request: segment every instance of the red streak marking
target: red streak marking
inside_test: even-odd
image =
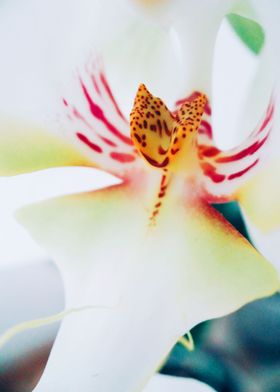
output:
[[[163,175],[161,181],[161,187],[164,186],[166,179],[166,175]]]
[[[108,83],[103,73],[100,73],[100,79],[106,91],[112,102],[114,106],[116,111],[121,118],[126,122],[127,122],[127,120],[121,111],[115,99]]]
[[[210,116],[211,116],[212,113],[211,108],[208,102],[207,102],[204,109],[206,114]]]
[[[265,128],[271,119],[274,113],[274,106],[272,105],[269,109],[268,114],[267,112],[267,117],[265,119],[258,132],[259,133],[261,133]]]
[[[218,148],[214,147],[211,146],[211,147],[204,145],[199,145],[199,149],[201,150],[202,157],[212,157],[219,154],[221,152]]]
[[[94,75],[91,75],[92,82],[95,89],[99,96],[100,94],[101,96],[101,92],[97,83]]]
[[[251,165],[244,169],[238,172],[234,173],[229,176],[228,175],[228,180],[232,180],[236,178],[240,177],[247,172],[256,165],[259,161],[259,159],[256,160],[256,161],[251,164]]]
[[[103,152],[102,148],[94,143],[93,143],[84,135],[78,132],[76,134],[79,139],[80,140],[96,152],[98,153],[102,153]]]
[[[66,106],[68,106],[68,104],[67,100],[63,98],[63,104]]]
[[[163,149],[161,145],[158,147],[158,153],[161,155],[165,155],[167,153],[168,149],[164,150],[166,149]]]
[[[85,86],[82,81],[80,81],[84,94],[89,105],[90,110],[93,116],[104,123],[108,130],[118,138],[126,144],[130,145],[134,145],[133,144],[132,140],[128,137],[124,135],[112,124],[111,124],[105,116],[102,109],[97,105],[94,103],[89,94]]]
[[[163,203],[159,202],[155,205],[155,208],[159,208],[162,204]]]
[[[104,137],[100,135],[98,135],[106,144],[112,147],[117,147],[117,144],[112,141],[111,140]]]
[[[212,128],[210,124],[206,121],[204,120],[202,120],[200,124],[200,127],[198,131],[200,134],[204,134],[208,136],[210,138],[212,138]]]
[[[183,98],[177,101],[176,101],[175,105],[177,106],[180,106],[189,101],[191,101],[197,98],[200,94],[198,91],[194,91],[190,96]]]
[[[140,136],[136,133],[134,133],[134,136],[135,138],[138,142],[140,145],[142,142],[142,140]]]
[[[174,155],[178,152],[179,152],[180,149],[178,148],[176,149],[171,149],[172,156],[173,155]]]
[[[110,155],[111,158],[121,163],[127,163],[131,162],[135,160],[135,157],[133,155],[124,153],[115,152],[111,152]]]
[[[203,163],[201,164],[204,174],[210,178],[213,182],[218,183],[222,182],[225,179],[225,175],[223,175],[216,173],[216,169],[215,167],[208,163]]]
[[[177,101],[176,101],[175,105],[178,106],[182,106],[184,103],[189,102],[195,100],[199,95],[200,97],[200,92],[196,91],[194,91],[191,95],[185,98],[181,99]],[[207,102],[204,109],[206,114],[210,116],[211,114],[211,108],[208,101]]]
[[[167,136],[171,136],[172,134],[172,130],[169,130],[167,124],[165,120],[163,120],[163,124],[165,132]]]
[[[169,158],[167,157],[160,163],[150,157],[141,151],[141,152],[144,157],[151,165],[159,168],[163,168],[167,166],[169,162]]]
[[[91,129],[92,129],[92,127],[90,123],[88,123],[88,122],[75,107],[74,107],[72,111],[73,111],[73,115],[79,120],[83,122],[85,125]]]
[[[269,133],[262,141],[258,141],[254,143],[250,146],[246,148],[238,153],[234,154],[235,155],[226,156],[216,159],[216,162],[221,163],[226,163],[236,161],[253,154],[259,150],[266,141],[269,135]]]

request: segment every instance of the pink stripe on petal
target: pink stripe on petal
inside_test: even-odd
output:
[[[134,155],[125,153],[116,152],[112,152],[111,151],[110,156],[112,159],[121,163],[127,163],[135,161],[136,157]]]
[[[220,158],[217,158],[216,161],[218,163],[225,163],[230,162],[237,161],[254,154],[255,153],[260,149],[267,140],[269,136],[269,134],[267,134],[263,140],[255,142],[250,146],[246,148],[245,148],[237,153],[232,155],[226,155]]]
[[[231,199],[239,186],[246,180],[247,176],[258,164],[271,131],[274,111],[274,103],[270,102],[264,116],[259,125],[242,144],[228,151],[220,151],[214,144],[209,132],[207,132],[207,128],[208,120],[201,124],[201,135],[204,131],[209,136],[203,144],[198,135],[198,140],[197,144],[198,150],[198,156],[203,174],[206,178],[202,179],[203,186],[208,199],[220,197]]]
[[[135,152],[133,143],[129,135],[129,125],[122,113],[113,94],[103,69],[103,65],[99,58],[95,60],[78,72],[74,81],[76,85],[70,90],[74,92],[72,99],[67,97],[63,98],[63,106],[65,114],[64,119],[66,123],[62,125],[70,136],[71,140],[88,147],[88,158],[93,160],[94,165],[119,177],[125,179],[134,167],[138,165],[139,156]],[[120,148],[122,152],[113,151],[117,148]],[[125,163],[125,169],[123,163]]]
[[[93,150],[98,153],[102,153],[103,151],[101,147],[94,143],[89,140],[86,136],[79,132],[76,133],[76,134],[79,140],[80,140],[89,147]]]
[[[127,120],[121,111],[115,99],[108,83],[106,79],[104,74],[102,73],[100,73],[100,79],[108,95],[111,100],[116,111],[121,118],[126,122],[127,122]]]
[[[212,128],[211,124],[207,121],[206,120],[202,120],[200,126],[199,131],[198,131],[200,134],[204,134],[210,138],[211,140],[213,136],[212,133]]]
[[[267,115],[267,116],[264,120],[263,125],[262,123],[261,127],[258,132],[261,133],[266,127],[271,120],[273,116],[274,112],[274,105],[271,105],[269,108]]]
[[[228,176],[229,181],[230,180],[234,180],[232,179],[238,178],[242,176],[246,173],[252,168],[259,162],[259,159],[258,159],[250,165],[244,169],[238,172],[232,174]]]
[[[128,137],[122,134],[106,117],[101,107],[94,103],[86,87],[82,81],[80,81],[82,89],[84,93],[86,99],[89,105],[90,110],[93,116],[97,119],[104,123],[104,124],[111,133],[126,144],[130,145],[134,145],[133,144],[132,140]]]

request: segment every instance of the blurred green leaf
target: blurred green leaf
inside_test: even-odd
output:
[[[261,52],[265,40],[265,36],[263,28],[256,22],[250,19],[231,13],[227,17],[230,24],[236,33],[244,43],[253,53],[258,54]]]

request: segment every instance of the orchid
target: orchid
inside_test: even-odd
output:
[[[280,189],[278,177],[275,174],[279,171],[280,165],[278,148],[279,144],[279,63],[280,50],[278,39],[277,21],[280,15],[279,3],[275,1],[270,1],[268,7],[267,2],[257,0],[252,2],[256,13],[250,17],[259,22],[265,33],[265,43],[260,54],[259,69],[255,79],[254,87],[251,92],[246,110],[251,122],[255,121],[256,115],[256,108],[261,107],[268,97],[273,88],[276,100],[274,117],[275,119],[273,127],[276,131],[272,133],[269,143],[269,148],[267,152],[267,156],[260,170],[253,175],[243,187],[238,197],[250,234],[259,250],[269,259],[273,262],[279,273],[280,269],[278,251],[280,217]],[[242,31],[241,36],[246,39],[246,31]]]
[[[0,175],[12,175],[62,165],[95,167],[108,172],[120,179],[120,183],[97,191],[61,197],[25,207],[17,213],[18,219],[57,264],[64,283],[66,310],[63,314],[22,326],[30,328],[64,317],[44,374],[35,391],[61,390],[106,391],[140,391],[161,365],[176,342],[195,325],[204,320],[228,314],[248,302],[274,293],[279,287],[279,280],[274,269],[209,203],[224,202],[238,198],[240,190],[261,162],[273,122],[275,103],[273,95],[259,114],[259,121],[243,144],[223,152],[214,143],[211,122],[211,67],[216,36],[222,19],[228,12],[238,12],[234,1],[176,1],[136,2],[136,9],[126,2],[118,4],[109,3],[113,17],[122,13],[139,28],[140,36],[132,35],[132,47],[137,49],[142,39],[149,40],[145,30],[156,31],[164,51],[157,57],[152,43],[150,56],[155,62],[152,74],[156,75],[156,83],[143,76],[149,59],[136,57],[138,90],[133,105],[132,95],[137,91],[129,86],[129,71],[119,73],[122,50],[126,49],[125,42],[116,39],[127,35],[129,30],[124,29],[123,18],[109,39],[96,35],[94,60],[79,69],[73,79],[69,94],[66,90],[61,100],[60,135],[14,121],[2,121],[0,140]],[[161,91],[172,91],[167,101],[176,101],[173,110],[168,109],[163,100],[150,93],[150,85],[160,92],[161,66],[174,81],[179,76],[178,89],[168,79]],[[95,0],[91,6],[94,10],[94,30],[97,34],[104,22],[104,3]],[[117,99],[124,104],[129,101],[131,106],[130,124]],[[112,86],[122,85],[114,95]],[[1,343],[14,332],[8,331]],[[115,47],[112,55],[112,39]]]

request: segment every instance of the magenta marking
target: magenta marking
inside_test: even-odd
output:
[[[132,140],[128,137],[124,135],[112,124],[111,124],[105,116],[102,109],[96,104],[94,103],[87,90],[87,89],[81,80],[80,81],[81,85],[86,99],[89,105],[90,110],[93,116],[100,121],[104,123],[104,124],[111,133],[119,139],[126,144],[130,145],[134,145],[133,144]]]
[[[112,147],[117,147],[117,144],[111,140],[100,135],[98,135],[106,144]]]
[[[76,134],[80,141],[82,141],[84,143],[93,150],[98,153],[102,153],[103,151],[101,147],[94,143],[89,140],[86,136],[79,132],[76,133]]]
[[[202,120],[200,124],[199,130],[197,131],[201,134],[204,134],[210,138],[211,140],[212,138],[212,128],[210,124],[210,123],[205,120]]]
[[[268,138],[269,134],[268,133],[264,139],[260,141],[257,141],[248,147],[237,153],[232,155],[221,157],[217,159],[216,158],[216,162],[221,163],[226,163],[236,161],[244,158],[250,155],[252,155],[260,149],[264,144]]]
[[[232,174],[228,176],[228,180],[232,180],[236,178],[240,177],[246,173],[252,168],[259,162],[259,159],[255,160],[257,161],[254,161],[251,165],[244,169],[238,172]]]
[[[274,113],[274,105],[271,105],[271,106],[268,111],[267,114],[267,115],[262,124],[259,131],[257,132],[260,133],[265,129],[267,125],[270,121],[271,120]]]
[[[110,155],[111,158],[121,163],[126,163],[133,162],[135,160],[135,156],[134,156],[130,154],[123,153],[117,152],[111,152]]]
[[[107,93],[113,104],[116,111],[121,118],[126,122],[127,122],[127,120],[121,111],[118,104],[117,103],[109,85],[106,79],[104,74],[101,71],[100,75],[100,79]]]
[[[99,96],[100,94],[101,96],[101,92],[98,85],[96,81],[96,79],[94,75],[90,75],[92,80],[93,85],[95,89]]]

